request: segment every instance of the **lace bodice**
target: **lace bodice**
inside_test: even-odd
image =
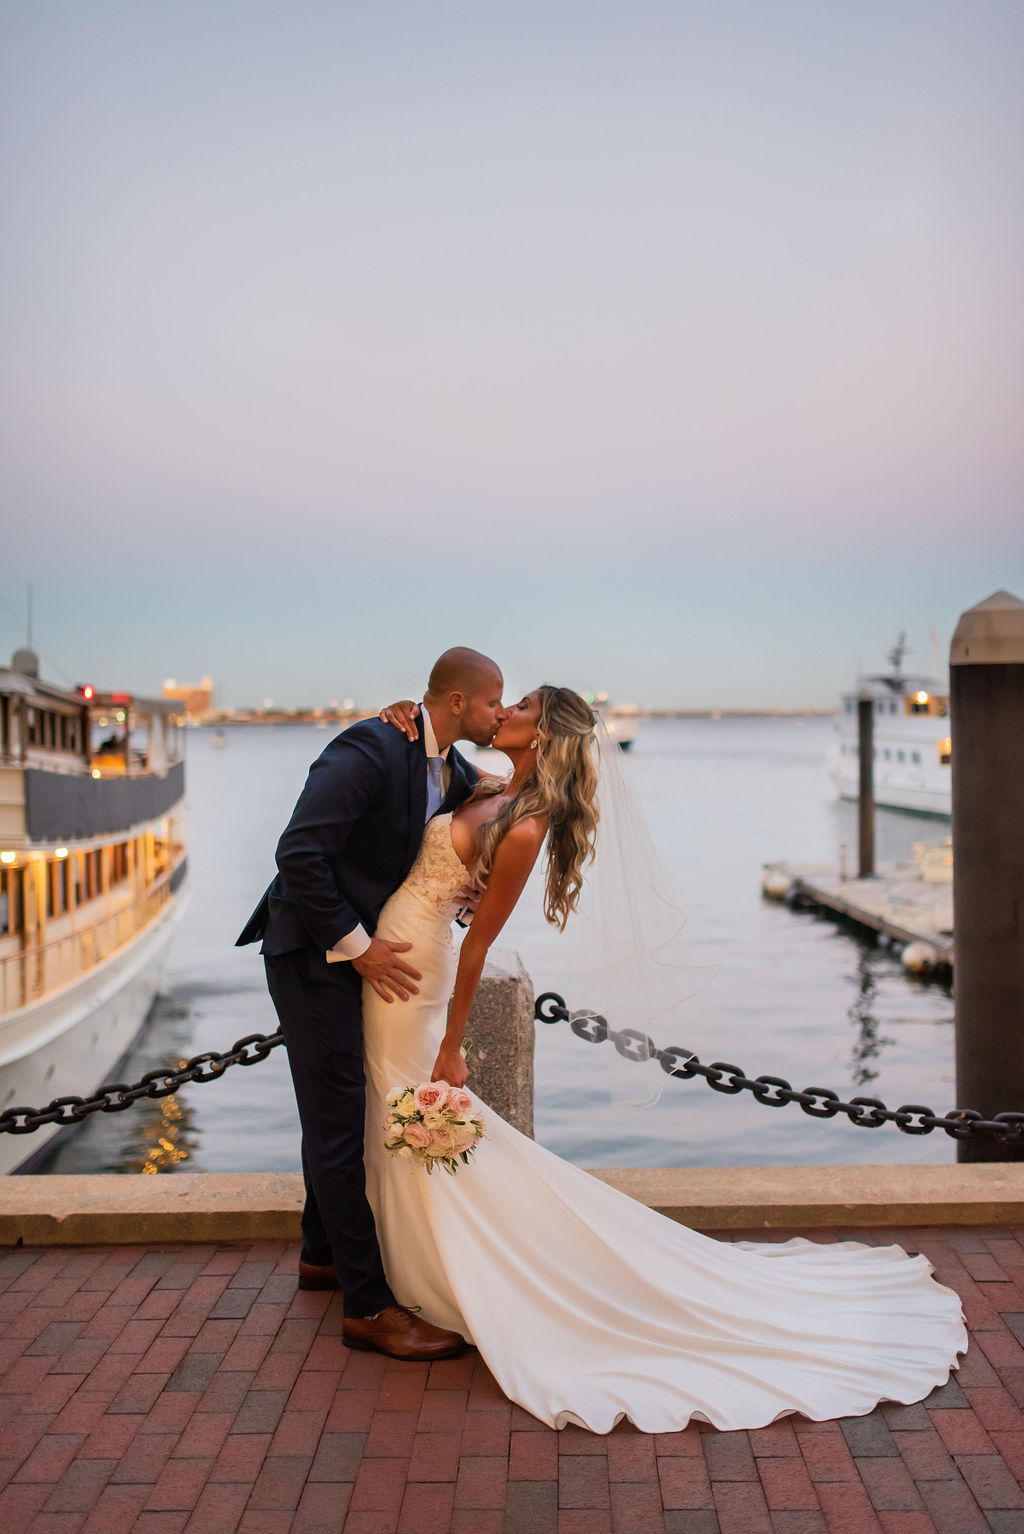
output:
[[[450,916],[454,897],[470,876],[455,850],[451,838],[451,812],[434,816],[426,825],[419,853],[402,889],[405,894],[413,896],[427,904],[440,915]]]

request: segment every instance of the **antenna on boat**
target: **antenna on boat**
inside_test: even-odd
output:
[[[33,606],[33,589],[30,584],[27,588],[27,648],[31,650],[33,637],[32,633],[33,621],[32,604]]]
[[[905,656],[911,652],[906,643],[906,632],[901,630],[895,646],[886,656],[896,676],[900,675],[903,660]]]

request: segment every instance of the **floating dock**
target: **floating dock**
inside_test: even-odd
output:
[[[914,864],[882,866],[876,875],[865,878],[845,878],[834,869],[777,862],[765,864],[761,889],[767,898],[783,901],[795,909],[816,909],[871,932],[881,935],[900,948],[904,966],[912,973],[952,974],[953,944],[952,858],[948,848],[928,848]]]

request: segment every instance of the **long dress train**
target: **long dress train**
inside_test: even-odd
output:
[[[403,1003],[385,1003],[364,986],[367,1104],[366,1149],[367,1183],[390,1284],[400,1302],[419,1305],[426,1319],[470,1337],[508,1397],[554,1428],[572,1423],[605,1434],[624,1416],[646,1433],[682,1429],[692,1416],[723,1429],[753,1429],[794,1411],[816,1420],[867,1413],[881,1400],[915,1403],[944,1381],[968,1342],[957,1295],[934,1281],[926,1258],[852,1242],[726,1243],[702,1236],[639,1204],[542,1148],[482,1106],[488,1136],[456,1177],[435,1173],[384,1151],[385,1097],[391,1088],[429,1080],[444,1027],[456,961],[450,930],[453,896],[466,879],[444,814],[429,821],[415,868],[381,913],[377,935],[414,944],[406,958],[423,973],[418,995]]]

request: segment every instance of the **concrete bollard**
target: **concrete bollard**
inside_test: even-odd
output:
[[[468,1089],[520,1132],[533,1138],[534,1062],[534,992],[532,982],[517,952],[491,949],[470,1015],[467,1035],[471,1042],[467,1060],[469,1072]]]
[[[951,645],[950,668],[957,1103],[991,1118],[995,1113],[1024,1111],[1024,602],[1002,590],[961,615]],[[958,1143],[958,1159],[965,1162],[1024,1160],[1024,1146],[981,1137]]]

